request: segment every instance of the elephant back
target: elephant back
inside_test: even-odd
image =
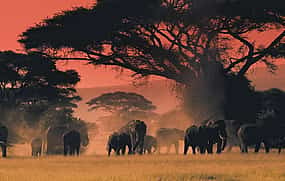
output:
[[[212,120],[208,121],[206,125],[209,129],[209,133],[213,134],[213,136],[227,138],[226,125],[225,120]]]
[[[156,136],[157,140],[160,144],[163,143],[167,144],[171,144],[184,139],[185,132],[182,130],[181,130],[174,128],[159,128],[156,132]]]
[[[144,122],[139,120],[133,120],[131,121],[130,121],[125,125],[119,129],[119,132],[129,133],[132,132],[137,132],[139,130],[143,131],[141,132],[146,132],[146,126]]]
[[[156,147],[157,145],[157,141],[155,137],[148,135],[146,135],[144,140],[144,144],[145,146],[152,145]]]
[[[186,129],[185,134],[186,137],[190,137],[197,136],[199,133],[199,128],[195,125],[191,126],[190,127]]]

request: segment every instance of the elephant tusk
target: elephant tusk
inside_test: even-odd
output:
[[[221,136],[220,134],[219,137],[223,140],[227,139],[226,138]]]

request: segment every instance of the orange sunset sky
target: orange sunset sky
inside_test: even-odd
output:
[[[17,41],[19,35],[29,27],[39,22],[43,19],[48,17],[52,17],[53,14],[61,11],[70,9],[73,7],[83,6],[87,7],[92,5],[94,2],[94,0],[1,0],[0,7],[0,20],[1,24],[0,33],[0,50],[8,50],[21,51],[22,47],[20,45]],[[60,67],[76,69],[81,76],[81,81],[76,87],[93,87],[126,84],[131,80],[130,76],[130,72],[126,72],[123,76],[118,76],[118,73],[105,68],[96,68],[96,69],[92,66],[88,66],[81,63],[72,63],[60,62],[65,65]],[[262,35],[258,37],[258,41],[263,42],[270,41],[273,37],[277,35],[275,31],[266,36]]]
[[[0,5],[0,20],[1,24],[0,33],[0,51],[7,50],[21,51],[22,47],[17,41],[19,35],[28,28],[39,22],[43,19],[48,17],[52,17],[53,14],[61,11],[70,9],[73,7],[83,6],[86,7],[93,5],[94,0],[1,0]],[[77,70],[81,76],[81,80],[77,87],[93,87],[124,84],[128,83],[132,79],[128,77],[131,74],[126,72],[123,76],[118,76],[118,73],[105,68],[95,68],[90,65],[88,66],[83,63],[74,63],[61,62],[60,64],[64,64],[64,68],[69,68]]]

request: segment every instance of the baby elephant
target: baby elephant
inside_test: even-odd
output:
[[[144,141],[143,153],[145,154],[147,152],[149,154],[153,153],[152,152],[156,152],[157,148],[157,141],[155,137],[148,135],[146,135]],[[152,150],[153,147],[153,151]]]
[[[35,157],[40,156],[41,156],[42,148],[42,139],[39,137],[37,137],[33,139],[31,143],[32,152],[32,156],[37,156]]]
[[[132,150],[131,140],[129,135],[125,133],[121,133],[115,132],[111,135],[110,135],[108,140],[107,145],[108,156],[110,156],[112,150],[114,150],[116,154],[116,155],[120,155],[120,151],[122,155],[124,155],[126,150],[126,146],[128,146],[129,152],[130,155],[130,150]]]

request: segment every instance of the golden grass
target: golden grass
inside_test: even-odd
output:
[[[256,154],[252,153],[245,155],[238,153],[224,153],[220,155],[190,155],[185,156],[181,155],[160,155],[128,156],[113,156],[109,158],[106,156],[93,156],[67,157],[57,156],[36,158],[24,157],[12,157],[4,159],[0,159],[0,181],[81,181],[112,180],[114,181],[119,180],[124,181],[128,180],[165,181],[183,180],[196,181],[241,181],[239,180],[251,181],[255,180],[262,181],[272,181],[285,180],[285,153],[280,155],[276,153],[271,153],[267,155],[263,153]]]

